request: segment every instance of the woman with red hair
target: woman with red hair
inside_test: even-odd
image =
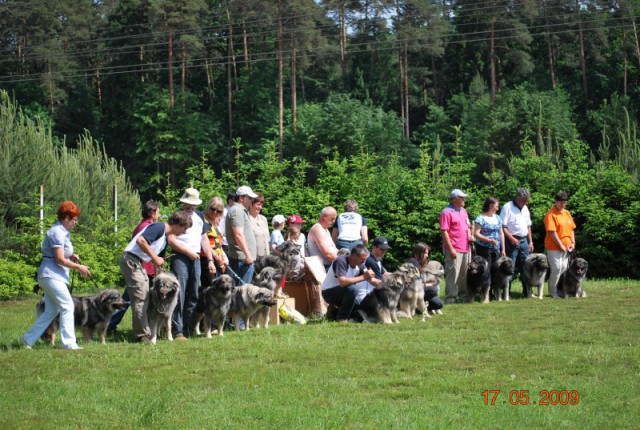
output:
[[[69,269],[77,270],[83,277],[90,276],[89,266],[79,264],[78,256],[74,252],[70,239],[70,231],[76,226],[80,211],[72,201],[65,201],[59,207],[57,212],[58,220],[48,231],[41,247],[43,258],[39,268],[37,277],[39,286],[44,292],[45,309],[32,326],[23,336],[20,341],[24,347],[30,349],[42,335],[56,316],[60,315],[61,342],[61,349],[83,349],[77,345],[75,333],[74,318],[74,304],[68,288],[69,280]]]

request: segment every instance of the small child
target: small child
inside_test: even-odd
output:
[[[272,254],[278,254],[276,247],[285,242],[282,233],[286,220],[283,215],[279,214],[272,217],[272,224],[273,230],[270,237],[270,249]]]

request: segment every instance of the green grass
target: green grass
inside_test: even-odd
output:
[[[191,428],[286,429],[563,428],[640,428],[640,312],[639,281],[587,281],[588,298],[567,300],[514,300],[510,302],[446,306],[444,315],[392,325],[322,323],[303,326],[273,326],[267,331],[257,330],[247,333],[228,332],[223,338],[189,340],[183,343],[160,341],[155,348],[120,340],[105,344],[84,344],[84,351],[63,351],[39,344],[32,350],[18,349],[16,341],[33,321],[33,301],[0,303],[0,364],[0,424],[3,429],[26,428]],[[539,406],[540,390],[578,390],[580,397],[578,405]],[[529,390],[530,405],[510,405],[510,390]],[[484,405],[483,390],[501,390],[495,405]],[[126,316],[124,330],[130,330],[130,317]]]

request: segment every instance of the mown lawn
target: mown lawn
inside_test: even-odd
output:
[[[527,428],[611,429],[640,427],[640,282],[634,280],[587,281],[588,299],[556,300],[515,299],[510,302],[446,306],[444,316],[433,317],[424,324],[417,320],[391,325],[321,323],[304,326],[275,326],[266,331],[227,334],[223,338],[193,339],[183,343],[160,341],[155,348],[126,342],[123,338],[111,339],[107,345],[84,344],[84,351],[61,351],[41,344],[32,350],[17,349],[16,339],[32,324],[34,300],[0,303],[0,364],[0,424],[2,429],[31,428],[108,428],[369,429],[482,428],[504,429]],[[578,404],[540,405],[542,389],[579,393]],[[508,394],[513,390],[528,390],[529,405],[511,405]],[[494,405],[485,405],[484,390],[500,390]],[[130,317],[125,317],[124,332],[130,330]]]

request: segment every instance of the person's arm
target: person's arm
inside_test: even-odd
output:
[[[532,239],[532,230],[530,225],[528,228],[528,235],[529,251],[531,254],[534,250],[534,245]]]
[[[566,252],[567,252],[567,249],[561,241],[556,231],[551,230],[547,232],[555,244],[559,247],[561,251]]]
[[[361,236],[364,246],[367,247],[368,243],[368,227],[365,225],[364,224],[361,228]]]
[[[575,235],[573,230],[572,229],[571,236],[571,243],[568,248],[568,251],[571,252],[575,249],[576,242],[575,241]]]
[[[176,234],[167,234],[167,242],[171,247],[173,251],[180,253],[188,257],[190,260],[195,261],[200,258],[198,253],[192,251],[185,246],[182,242],[178,240]]]
[[[208,238],[205,232],[201,236],[201,247],[208,261],[208,268],[210,273],[216,273],[216,268],[214,262],[214,252],[213,252]],[[216,254],[215,258],[217,258],[220,263],[218,256]]]
[[[327,240],[326,235],[322,235],[325,237],[323,239],[319,239],[317,234],[318,228],[323,228],[317,225],[311,229],[308,235],[313,238],[318,248],[325,259],[330,262],[333,262],[337,256],[337,249],[333,243]]]
[[[56,263],[61,266],[67,267],[76,270],[84,277],[92,276],[88,266],[83,265],[79,264],[79,259],[75,254],[68,259],[64,256],[64,248],[60,247],[53,248],[54,258]]]
[[[503,234],[508,241],[514,246],[517,246],[519,242],[518,239],[517,239],[511,234],[506,226],[503,226],[502,228]]]
[[[245,255],[246,257],[244,261],[248,266],[254,262],[253,257],[249,251],[245,238],[244,231],[243,227],[232,226],[232,230],[237,244]]]
[[[445,251],[448,251],[453,259],[456,259],[457,255],[457,253],[453,247],[447,230],[441,230],[443,241]]]
[[[356,283],[361,282],[366,280],[370,281],[375,280],[373,270],[368,269],[363,272],[363,274],[355,277],[340,276],[337,278],[340,286],[344,288]]]
[[[337,243],[339,232],[337,227],[334,227],[332,230],[331,235],[333,242],[337,247]],[[317,241],[316,242],[317,244]]]
[[[164,259],[156,254],[151,248],[149,244],[145,238],[141,234],[136,241],[136,243],[142,251],[146,253],[151,259],[155,266],[159,267],[163,267],[165,263]]]
[[[501,256],[506,256],[505,242],[504,229],[501,228],[499,232],[500,236],[501,252]]]
[[[497,241],[495,239],[491,239],[485,236],[480,233],[482,228],[482,226],[477,222],[475,223],[474,232],[474,237],[478,240],[493,245],[497,245]]]

